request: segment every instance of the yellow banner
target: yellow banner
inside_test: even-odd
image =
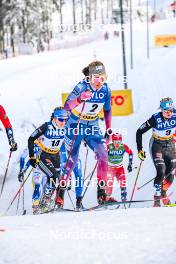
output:
[[[112,115],[115,116],[124,116],[129,115],[133,113],[132,93],[132,91],[128,89],[126,90],[118,90],[112,91],[111,101],[112,107]]]
[[[159,36],[155,36],[155,46],[163,46],[176,45],[176,35],[157,35]]]
[[[133,113],[132,93],[132,91],[128,89],[126,90],[113,90],[112,93],[111,99],[112,111],[112,115],[115,116],[124,116],[129,115]],[[68,95],[68,93],[62,93],[62,100],[63,106],[65,102]],[[99,116],[102,117],[103,117],[103,112],[102,110]]]

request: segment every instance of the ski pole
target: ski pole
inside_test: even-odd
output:
[[[10,152],[7,164],[6,169],[3,180],[0,193],[0,198],[1,198],[3,191],[5,183],[8,170],[11,157],[12,153],[12,151],[10,151]]]
[[[90,177],[92,173],[91,171],[85,178],[83,181],[83,185],[87,179],[90,178]]]
[[[129,209],[131,206],[131,202],[133,198],[136,187],[137,182],[141,168],[142,164],[143,161],[141,160],[138,171],[137,170],[137,174],[134,185],[131,196],[129,205]]]
[[[72,205],[73,209],[75,210],[74,204],[69,192],[67,188],[67,193]]]
[[[19,191],[17,203],[16,214],[17,215],[19,207],[20,197],[20,193]]]
[[[91,180],[98,165],[98,161],[97,161],[95,166],[90,176],[90,178],[88,183],[83,194],[82,199],[82,201],[87,191],[90,184]]]
[[[18,195],[21,191],[24,185],[30,176],[33,170],[33,167],[32,167],[27,177],[26,177],[18,190],[10,203],[4,214],[6,214],[9,210],[12,205],[16,199]]]
[[[77,133],[74,134],[74,135],[70,149],[66,163],[64,167],[64,170],[67,168],[71,155],[74,145],[75,141],[76,141]],[[84,110],[86,101],[84,101],[83,104],[81,111],[79,115],[79,117],[77,123],[77,128],[78,130],[79,126],[81,120],[81,116]],[[65,179],[66,182],[70,176],[71,173],[69,173]],[[76,159],[74,163],[76,164],[77,160]]]
[[[142,189],[142,188],[151,182],[155,179],[155,177],[151,179],[139,187],[135,188],[138,190]]]
[[[23,215],[27,214],[26,213],[25,206],[25,197],[24,188],[24,184],[23,185],[22,191],[23,191],[22,195],[23,201],[22,199],[23,203],[22,209],[23,211]],[[24,182],[24,178],[23,177],[23,182]]]
[[[83,188],[84,186],[85,178],[87,166],[88,150],[88,148],[87,148],[86,153],[85,164],[83,178]],[[87,147],[87,145],[85,146]]]
[[[139,187],[137,187],[137,190],[139,190],[143,188],[145,186],[151,182],[155,179],[155,177],[151,179]],[[164,179],[166,179],[171,175],[169,174],[173,174],[171,173],[176,169],[174,168],[170,171],[172,172],[170,172],[166,175]]]

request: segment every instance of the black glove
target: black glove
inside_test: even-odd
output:
[[[10,147],[10,151],[16,151],[17,149],[17,143],[14,141],[13,140],[10,144],[11,148]]]
[[[19,182],[22,182],[24,178],[24,172],[20,172],[18,175],[18,178]]]
[[[105,139],[109,139],[110,135],[112,134],[112,130],[110,128],[106,130],[104,137]]]
[[[132,172],[132,164],[129,164],[127,168],[127,169],[129,173]]]
[[[34,168],[36,168],[39,163],[39,160],[38,159],[34,157],[30,157],[30,165]]]

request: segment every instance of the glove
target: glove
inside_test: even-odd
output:
[[[72,185],[71,176],[70,176],[68,181],[67,188],[68,191],[72,189]]]
[[[81,102],[91,99],[92,95],[92,92],[88,90],[83,92],[82,92],[79,98]]]
[[[141,150],[139,151],[138,152],[138,156],[140,160],[144,161],[144,160],[146,157],[145,151]]]
[[[110,128],[106,130],[104,137],[106,141],[106,142],[107,147],[110,143],[110,137],[112,133],[112,130]]]
[[[127,169],[129,173],[132,172],[132,164],[129,164],[127,168]]]
[[[10,147],[10,151],[16,151],[17,149],[17,143],[14,141],[13,140],[10,144],[11,148]]]
[[[87,142],[85,141],[83,141],[84,147],[87,147]]]
[[[109,137],[110,137],[112,133],[112,128],[111,130],[110,128],[106,130],[104,137],[105,139],[109,139]]]
[[[36,168],[39,163],[39,160],[34,157],[30,157],[30,165],[34,168]]]
[[[19,182],[22,182],[24,178],[24,172],[20,172],[18,175],[18,178]]]

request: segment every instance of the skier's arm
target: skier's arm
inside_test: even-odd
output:
[[[138,129],[136,133],[136,139],[137,147],[138,151],[142,150],[143,146],[142,148],[142,135],[156,125],[156,122],[153,116],[151,118],[141,125]]]
[[[112,117],[111,102],[111,92],[109,88],[108,92],[107,99],[103,107],[104,115],[105,120],[106,130],[110,128],[111,128]]]
[[[30,164],[30,160],[28,160],[26,164],[24,169],[25,171],[29,168]]]
[[[8,117],[6,113],[4,108],[2,108],[4,107],[0,105],[0,119],[2,123],[6,130],[7,129],[8,129],[12,127]]]
[[[28,155],[28,148],[25,148],[20,158],[20,172],[22,172],[24,168],[25,162],[25,160]]]
[[[3,125],[6,130],[7,137],[10,145],[12,145],[14,142],[13,130],[9,119],[6,113],[4,108],[2,108],[4,107],[0,105],[0,119]]]
[[[124,144],[125,150],[126,152],[129,156],[129,164],[131,164],[132,166],[133,158],[133,152],[128,146]]]
[[[84,89],[85,87],[83,83],[79,83],[79,84],[75,86],[75,87],[68,97],[67,98],[66,102],[65,103],[64,107],[67,111],[71,111],[72,110],[81,103],[81,99],[80,98],[82,91],[86,90]]]
[[[28,140],[28,141],[29,157],[34,157],[34,141],[44,134],[46,132],[47,128],[47,123],[44,123],[44,124],[35,130],[31,135]]]

